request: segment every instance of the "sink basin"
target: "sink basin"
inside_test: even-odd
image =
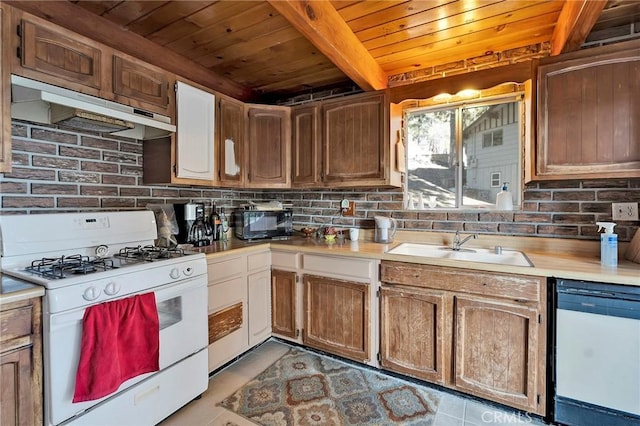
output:
[[[387,251],[388,254],[436,258],[485,263],[500,264],[514,266],[522,266],[531,267],[533,265],[524,253],[518,251],[508,250],[504,250],[499,255],[490,249],[463,249],[459,251],[453,251],[450,247],[416,243],[402,243],[392,249]]]

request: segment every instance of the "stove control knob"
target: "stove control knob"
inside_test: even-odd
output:
[[[99,290],[94,287],[88,287],[83,293],[83,298],[88,301],[92,301],[96,299],[100,296],[100,290]]]
[[[110,296],[117,294],[120,290],[120,286],[115,282],[111,281],[105,286],[104,290],[105,294],[109,295]]]
[[[180,272],[178,268],[176,267],[172,269],[171,269],[170,273],[170,277],[173,279],[179,279],[180,277]]]
[[[185,276],[191,276],[194,272],[193,268],[189,267],[187,267],[183,272]]]
[[[96,256],[101,258],[109,255],[109,247],[106,245],[100,245],[95,248],[95,252]]]

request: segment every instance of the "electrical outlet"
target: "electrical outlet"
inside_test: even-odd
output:
[[[638,207],[638,203],[612,203],[612,219],[615,221],[635,221],[639,220]]]
[[[343,209],[343,216],[354,216],[355,214],[355,202],[353,201],[349,201],[348,203],[348,207],[345,209]]]

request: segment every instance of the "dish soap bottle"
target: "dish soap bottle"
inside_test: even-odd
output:
[[[598,227],[598,231],[602,231],[604,229],[605,232],[601,234],[601,265],[607,267],[616,267],[618,260],[618,241],[617,234],[613,233],[616,223],[610,222],[596,222]]]
[[[496,199],[496,209],[501,210],[513,210],[513,201],[511,193],[508,189],[507,184],[510,182],[503,182],[502,190],[497,194]]]

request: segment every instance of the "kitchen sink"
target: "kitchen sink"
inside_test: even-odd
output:
[[[458,251],[454,251],[451,247],[416,243],[402,243],[392,249],[387,251],[388,254],[446,259],[484,263],[500,264],[514,266],[524,266],[529,267],[534,266],[523,252],[511,250],[503,250],[498,254],[492,249],[484,249],[480,248],[468,249],[462,249]]]

